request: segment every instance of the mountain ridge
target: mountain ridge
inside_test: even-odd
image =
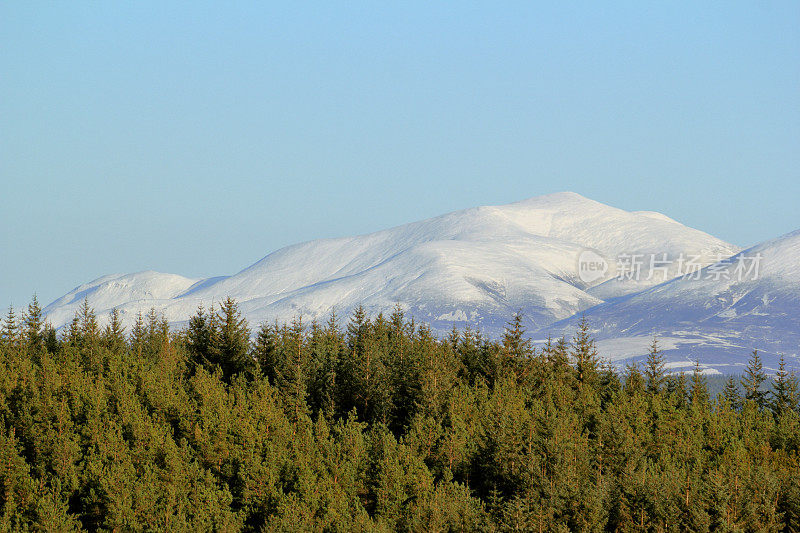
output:
[[[709,264],[720,253],[731,255],[740,249],[698,230],[689,228],[659,213],[626,211],[600,203],[570,191],[529,198],[505,205],[474,207],[362,235],[314,240],[290,245],[272,252],[233,275],[198,279],[152,271],[106,276],[80,286],[47,306],[44,312],[56,327],[68,323],[85,296],[101,317],[115,307],[120,311],[124,324],[131,324],[136,314],[156,307],[175,327],[185,323],[201,303],[205,308],[229,296],[236,298],[250,323],[290,319],[296,315],[322,320],[335,306],[341,314],[349,314],[356,305],[363,305],[371,316],[399,305],[409,313],[430,324],[437,333],[471,324],[492,336],[500,333],[506,320],[517,310],[527,315],[526,324],[532,331],[624,293],[639,290],[655,281],[616,283],[604,286],[602,298],[588,291],[614,278],[614,264],[602,279],[583,281],[577,267],[580,254],[587,250],[610,258],[624,252],[670,253],[699,252]]]

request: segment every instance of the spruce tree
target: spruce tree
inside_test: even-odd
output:
[[[250,356],[249,345],[249,330],[246,320],[242,317],[237,304],[233,298],[229,297],[220,305],[220,309],[216,315],[216,326],[212,331],[212,350],[214,358],[222,371],[224,377],[228,380],[236,374],[251,372],[254,368],[254,362]]]
[[[599,361],[596,346],[590,332],[588,321],[585,316],[580,319],[577,331],[573,340],[571,354],[574,360],[579,384],[587,383],[596,385],[598,374]]]
[[[691,380],[690,397],[693,408],[694,406],[701,407],[706,405],[709,401],[709,395],[707,381],[701,369],[699,360],[696,360]]]
[[[200,365],[210,366],[211,362],[211,343],[212,335],[211,324],[209,319],[202,304],[200,304],[195,314],[190,318],[186,334],[186,343],[189,354],[189,360],[193,366]]]
[[[60,344],[55,329],[49,322],[45,322],[43,329],[43,334],[42,334],[44,346],[48,353],[53,354],[57,352],[60,348]]]
[[[136,358],[142,358],[146,341],[147,333],[142,313],[140,310],[137,314],[133,327],[132,327],[129,340],[131,351]]]
[[[657,394],[661,391],[665,378],[665,362],[663,354],[658,348],[657,339],[654,337],[646,360],[644,373],[647,384],[647,391],[652,394]]]
[[[43,322],[42,311],[39,305],[37,296],[34,294],[23,321],[23,330],[28,346],[36,352],[43,347]]]
[[[94,346],[100,338],[100,331],[96,316],[93,308],[90,307],[87,296],[84,300],[79,310],[80,330],[83,342],[87,345]]]
[[[2,326],[0,330],[0,340],[5,346],[10,347],[16,346],[18,343],[19,328],[17,324],[17,320],[13,305],[10,305]]]
[[[278,337],[280,329],[276,321],[274,327],[267,323],[263,323],[259,328],[257,332],[253,349],[253,357],[262,373],[272,385],[275,385],[278,372],[279,358],[278,354],[279,346],[279,341]]]
[[[503,357],[501,361],[501,365],[504,371],[510,371],[519,379],[525,379],[527,374],[526,369],[530,368],[531,358],[533,351],[531,348],[531,340],[524,337],[525,331],[523,324],[522,314],[518,312],[513,315],[511,322],[506,324],[502,340],[503,351]]]
[[[722,398],[728,408],[735,410],[741,409],[741,396],[738,389],[738,385],[734,376],[729,376],[722,394]]]
[[[106,347],[112,351],[117,353],[121,353],[125,346],[125,328],[122,324],[122,321],[119,310],[113,307],[109,315],[109,322],[106,327],[103,334],[103,341]]]
[[[759,409],[763,409],[766,404],[767,392],[762,388],[762,384],[766,381],[767,377],[763,369],[762,362],[757,350],[754,350],[743,375],[741,383],[745,392],[745,399],[754,403]]]
[[[290,328],[284,329],[283,349],[277,367],[276,385],[281,393],[287,413],[292,421],[296,421],[307,412],[308,355],[304,341],[302,317],[293,318]]]
[[[81,323],[79,311],[76,311],[69,325],[64,331],[63,335],[67,345],[75,347],[79,347],[82,343],[82,336],[80,324]]]
[[[668,395],[673,401],[675,406],[679,408],[685,407],[688,393],[687,386],[687,382],[685,372],[681,371],[668,377],[666,389]]]
[[[773,381],[773,386],[771,407],[775,415],[781,415],[792,409],[791,402],[791,395],[789,379],[789,374],[786,370],[784,356],[780,355],[779,368]]]
[[[86,368],[96,372],[100,372],[100,356],[99,352],[100,336],[100,331],[94,310],[90,306],[88,302],[88,298],[85,298],[79,310],[80,345],[83,362]]]
[[[511,359],[520,360],[529,356],[531,352],[530,346],[531,340],[524,338],[525,329],[523,325],[523,320],[521,312],[517,312],[513,316],[511,321],[506,324],[502,339],[502,344]]]
[[[646,383],[638,366],[635,362],[633,362],[626,365],[625,370],[624,383],[623,388],[624,392],[630,396],[632,396],[646,392]]]
[[[789,404],[789,408],[797,412],[800,407],[800,384],[798,380],[796,372],[792,370],[787,380],[787,389]]]

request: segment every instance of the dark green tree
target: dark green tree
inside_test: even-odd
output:
[[[708,404],[710,397],[708,390],[707,380],[700,365],[699,360],[696,360],[692,374],[690,392],[690,399],[693,407],[704,407]]]
[[[43,319],[42,312],[37,297],[35,293],[24,317],[23,324],[23,332],[28,346],[37,351],[44,347],[43,328]]]
[[[120,353],[124,350],[126,345],[125,332],[125,328],[122,324],[120,313],[117,308],[112,308],[109,317],[109,321],[103,333],[103,343],[107,348],[113,352]]]
[[[17,323],[17,318],[12,304],[9,308],[0,330],[0,340],[5,346],[10,347],[16,346],[19,342],[19,327]]]
[[[741,396],[739,392],[737,381],[733,376],[729,376],[722,394],[722,398],[726,406],[730,409],[737,410],[741,408]]]
[[[249,344],[249,330],[246,320],[242,317],[237,304],[234,299],[229,297],[220,304],[220,308],[215,317],[216,324],[212,331],[212,348],[213,360],[220,368],[226,380],[237,374],[253,372],[255,363],[250,355]]]
[[[599,361],[596,346],[590,332],[588,321],[585,316],[580,319],[577,331],[572,343],[572,350],[571,355],[575,363],[579,385],[585,383],[592,386],[596,385],[598,376]]]
[[[771,407],[775,415],[781,415],[793,409],[792,391],[790,385],[790,376],[786,369],[784,356],[780,355],[779,366],[773,381]]]
[[[665,362],[663,354],[658,347],[657,340],[654,336],[645,364],[644,374],[647,385],[647,389],[650,394],[657,394],[661,392],[665,379]]]
[[[132,327],[129,340],[130,347],[132,352],[138,359],[142,358],[147,340],[147,332],[144,321],[144,318],[140,310],[136,316],[136,318]]]
[[[203,365],[208,366],[212,365],[212,351],[213,307],[210,314],[206,314],[205,309],[201,303],[194,315],[190,318],[186,333],[186,343],[190,362],[194,365]]]
[[[767,393],[762,386],[767,377],[763,369],[762,362],[757,350],[754,350],[743,375],[741,382],[743,388],[745,392],[745,399],[755,404],[759,409],[763,409],[766,405]]]

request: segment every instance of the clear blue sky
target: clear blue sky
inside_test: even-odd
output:
[[[655,210],[734,243],[746,246],[800,227],[800,2],[710,2],[550,3],[406,3],[387,8],[383,2],[258,3],[144,2],[43,3],[18,1],[0,3],[0,305],[25,305],[34,291],[45,304],[83,282],[107,273],[152,269],[198,277],[232,273],[281,246],[314,238],[363,233],[475,205],[505,203],[553,191],[572,190],[601,202],[631,210]]]

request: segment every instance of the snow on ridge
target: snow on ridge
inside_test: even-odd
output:
[[[599,343],[605,346],[618,357],[622,355],[612,347],[625,345],[633,338],[662,337],[682,340],[666,351],[672,358],[688,357],[713,362],[720,368],[738,357],[741,364],[754,348],[761,352],[766,365],[777,369],[779,356],[784,355],[790,368],[800,369],[800,229],[759,244],[707,267],[696,277],[680,277],[600,304],[581,312],[596,332]],[[545,327],[536,335],[569,335],[575,330],[578,318],[572,317]],[[648,352],[642,343],[636,350],[627,352],[627,356],[642,356]],[[740,265],[758,267],[740,276],[735,269]],[[725,367],[724,372],[741,371],[735,367]]]
[[[506,205],[475,207],[363,235],[304,242],[279,249],[233,275],[202,279],[152,272],[107,276],[73,290],[44,309],[54,326],[66,325],[85,296],[101,317],[113,307],[121,309],[123,321],[130,324],[137,312],[155,307],[173,324],[185,323],[200,303],[206,307],[229,296],[236,298],[251,324],[289,320],[295,315],[324,319],[335,305],[338,316],[347,316],[355,306],[363,304],[370,313],[386,312],[398,303],[412,315],[431,324],[436,331],[471,325],[497,335],[513,312],[523,311],[530,329],[537,329],[632,290],[632,285],[606,287],[602,298],[590,291],[614,275],[614,271],[591,283],[581,281],[577,268],[579,254],[587,248],[610,258],[629,251],[701,253],[708,257],[718,253],[735,254],[739,248],[676,222],[617,209],[566,191],[537,197]]]

